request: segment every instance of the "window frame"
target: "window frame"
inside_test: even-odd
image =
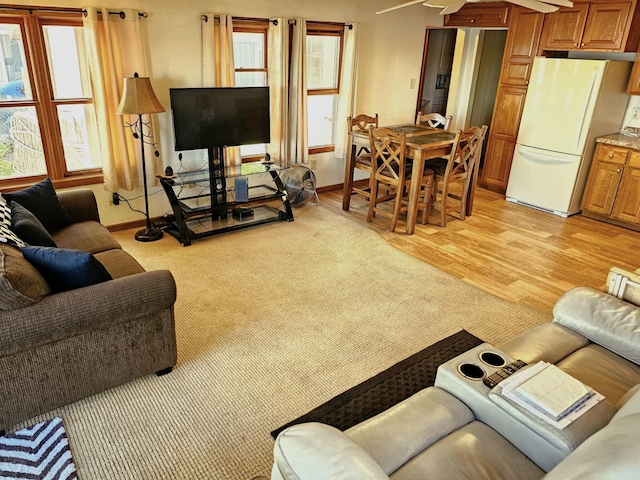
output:
[[[325,22],[307,21],[306,30],[306,36],[326,36],[339,38],[339,49],[336,88],[328,89],[313,89],[307,88],[307,96],[320,95],[340,95],[341,78],[344,48],[344,32],[345,24],[341,23]],[[335,144],[309,147],[309,154],[315,154],[335,151]]]
[[[269,25],[269,20],[243,17],[233,17],[233,33],[255,33],[262,34],[264,43],[263,53],[264,51],[263,65],[265,66],[261,68],[254,68],[234,67],[234,74],[241,73],[264,72],[266,80],[266,86],[269,86],[268,67],[268,39],[267,37]],[[265,155],[250,155],[241,157],[241,163],[248,163],[262,161]]]
[[[58,105],[94,104],[93,97],[73,99],[55,100],[51,78],[44,31],[44,26],[62,26],[83,27],[82,12],[58,12],[44,10],[34,11],[18,10],[14,11],[8,10],[0,13],[0,23],[20,24],[26,64],[29,72],[29,80],[33,96],[33,100],[16,100],[0,101],[1,107],[31,107],[35,109],[39,125],[46,168],[45,175],[32,175],[18,178],[0,179],[0,187],[4,190],[13,190],[31,185],[47,176],[51,178],[55,186],[63,188],[100,183],[104,181],[102,168],[95,168],[70,172],[67,170],[58,114]]]

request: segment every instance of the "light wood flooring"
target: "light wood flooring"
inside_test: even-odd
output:
[[[575,286],[588,286],[599,289],[604,289],[609,268],[615,266],[632,271],[640,268],[640,232],[604,223],[578,215],[564,218],[506,201],[503,195],[477,188],[473,215],[463,222],[452,216],[448,217],[447,226],[417,224],[415,235],[404,235],[404,221],[400,222],[395,234],[388,231],[389,219],[380,216],[370,223],[366,221],[367,203],[361,196],[352,196],[350,211],[342,211],[342,190],[335,190],[319,194],[325,207],[376,230],[393,246],[442,270],[468,283],[513,302],[549,311],[562,294]]]

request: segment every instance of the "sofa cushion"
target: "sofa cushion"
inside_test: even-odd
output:
[[[0,242],[3,243],[16,246],[24,246],[27,244],[14,233],[11,227],[11,209],[4,199],[0,199]]]
[[[46,179],[25,189],[2,194],[8,203],[14,201],[20,204],[33,213],[49,232],[57,230],[69,224],[70,220],[63,206],[58,198],[53,185],[50,179]]]
[[[44,279],[34,267],[24,258],[22,254],[17,248],[7,245],[0,245],[0,310],[12,310],[25,307],[33,304],[39,301],[46,295],[50,293],[50,287]]]
[[[392,475],[398,468],[442,438],[474,420],[474,415],[468,407],[455,397],[438,387],[430,387],[422,390],[387,410],[346,430],[345,434],[367,451],[388,475]]]
[[[590,437],[571,454],[544,477],[545,480],[638,480],[640,473],[640,455],[638,455],[638,445],[640,445],[640,413],[630,414],[619,419],[615,418],[605,427]]]
[[[104,266],[111,276],[113,278],[120,278],[140,273],[145,271],[143,267],[128,253],[121,249],[114,249],[94,254],[94,257]]]
[[[543,471],[503,437],[494,430],[479,421],[473,421],[446,436],[411,460],[394,473],[393,480],[427,479],[432,480],[466,479],[517,480],[538,480],[544,475]],[[391,443],[398,440],[392,437]]]
[[[12,230],[23,240],[30,245],[56,247],[54,240],[39,220],[28,210],[17,202],[11,202],[11,220]]]
[[[46,247],[28,246],[21,248],[23,255],[42,275],[50,286],[52,292],[56,293],[84,287],[110,280],[112,279],[105,267],[91,254],[74,250]]]
[[[623,358],[596,344],[590,344],[557,363],[557,366],[570,375],[596,390],[603,395],[614,405],[634,386],[640,382],[640,366]]]
[[[74,223],[53,233],[52,236],[58,247],[62,248],[78,250],[94,254],[113,249],[120,249],[121,247],[105,226],[95,221],[85,221]]]

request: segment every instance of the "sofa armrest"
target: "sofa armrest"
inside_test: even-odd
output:
[[[90,286],[47,296],[37,303],[21,309],[0,312],[0,357],[12,354],[100,328],[106,328],[114,323],[130,321],[137,318],[149,317],[172,307],[176,299],[176,288],[174,278],[167,269],[140,273]]]
[[[593,342],[635,363],[640,365],[640,319],[640,308],[601,291],[586,287],[577,287],[564,294],[558,301],[554,307],[554,322],[564,326],[579,333]]]
[[[279,479],[290,480],[351,480],[356,479],[379,480],[388,480],[389,478],[372,458],[359,446],[336,428],[320,423],[308,423],[291,426],[280,433],[276,439],[274,449],[274,463],[271,480]]]
[[[74,190],[61,190],[56,192],[60,201],[71,219],[75,223],[83,221],[92,220],[100,222],[99,214],[95,195],[91,189],[86,188]]]

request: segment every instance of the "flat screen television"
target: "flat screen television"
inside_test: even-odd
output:
[[[270,143],[269,91],[269,87],[222,87],[218,88],[180,88],[170,89],[170,99],[173,118],[176,151],[266,143]]]

